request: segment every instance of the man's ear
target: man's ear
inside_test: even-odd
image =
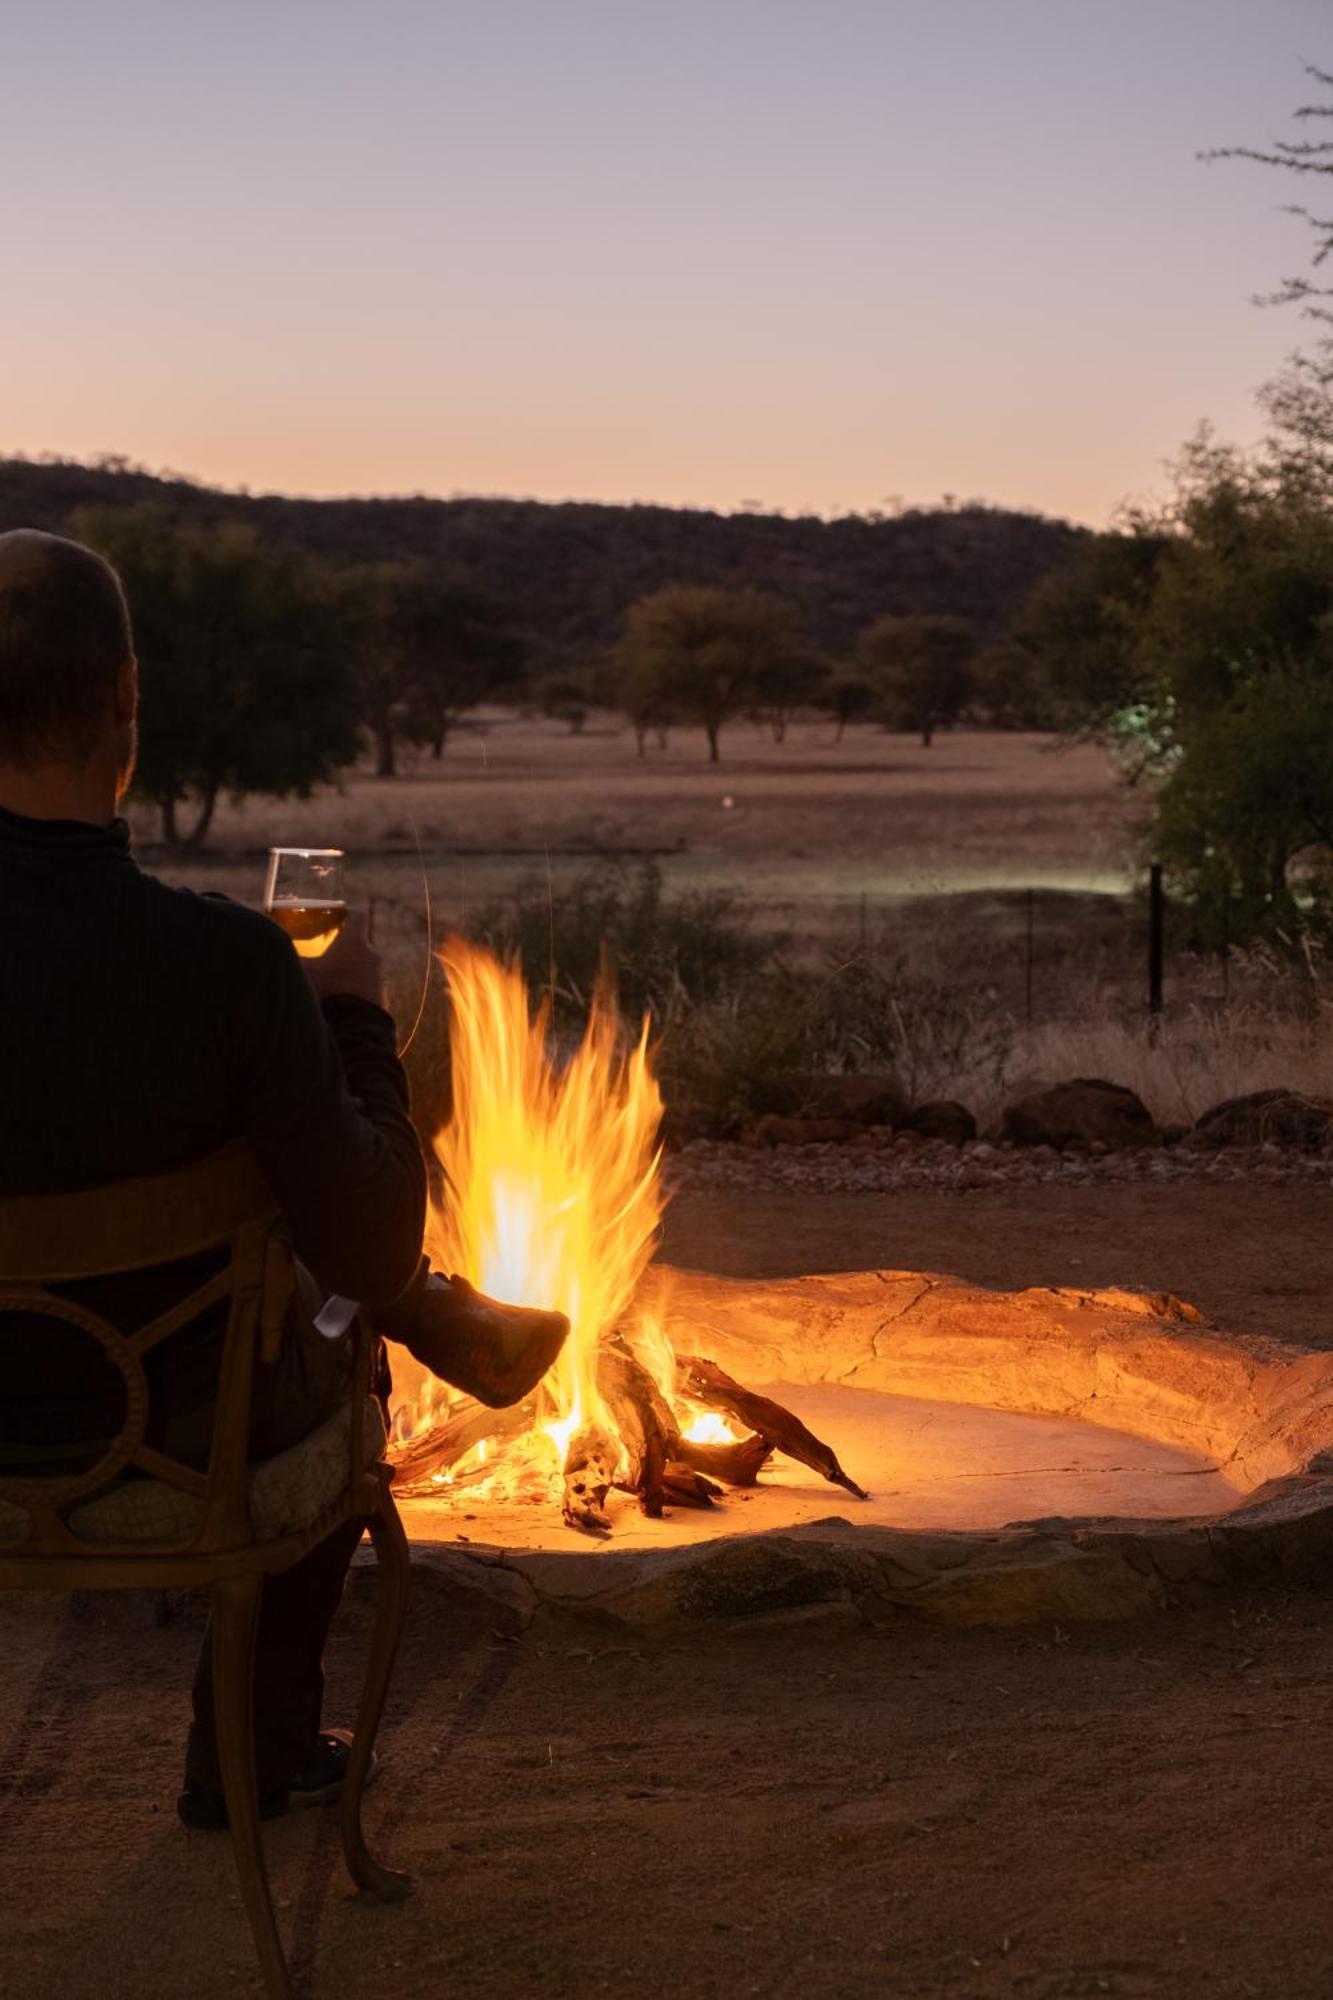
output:
[[[119,726],[133,723],[137,715],[139,686],[137,660],[131,655],[118,674],[113,700],[113,712],[115,721]]]

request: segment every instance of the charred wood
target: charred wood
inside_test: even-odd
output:
[[[675,1456],[685,1465],[713,1479],[738,1487],[754,1486],[775,1448],[772,1439],[756,1433],[746,1438],[728,1443],[697,1443],[683,1436],[678,1440]]]
[[[522,1434],[533,1426],[537,1406],[532,1398],[506,1409],[495,1409],[467,1396],[452,1405],[443,1421],[414,1438],[390,1446],[386,1454],[396,1471],[396,1491],[401,1495],[416,1492],[427,1494],[435,1488],[434,1473],[445,1472],[483,1441]]]
[[[618,1338],[603,1344],[598,1357],[598,1386],[628,1457],[628,1469],[618,1482],[624,1490],[638,1494],[643,1512],[651,1518],[660,1518],[666,1496],[664,1478],[669,1458],[676,1454],[678,1442],[674,1416],[653,1379],[630,1349]]]
[[[598,1428],[590,1426],[575,1435],[567,1451],[564,1470],[563,1518],[568,1525],[582,1531],[601,1535],[610,1534],[611,1524],[606,1509],[607,1496],[613,1484],[620,1453],[616,1441]]]
[[[709,1507],[721,1496],[721,1488],[687,1463],[675,1461],[667,1465],[663,1478],[664,1498],[676,1504]]]
[[[734,1417],[781,1451],[862,1500],[869,1495],[844,1472],[833,1450],[814,1435],[795,1415],[772,1400],[748,1390],[728,1376],[716,1363],[701,1357],[677,1356],[677,1380],[682,1393],[709,1408]]]

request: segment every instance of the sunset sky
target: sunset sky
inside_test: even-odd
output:
[[[1101,521],[1120,500],[1160,486],[1162,464],[1202,418],[1241,440],[1257,431],[1252,392],[1299,339],[1299,321],[1249,302],[1307,260],[1303,230],[1280,210],[1300,192],[1256,167],[1198,162],[1200,148],[1293,134],[1289,112],[1311,94],[1301,63],[1333,64],[1329,0],[591,0],[0,0],[0,150],[4,291],[0,322],[0,452],[120,453],[210,481],[302,493],[464,492],[834,511],[958,494]]]

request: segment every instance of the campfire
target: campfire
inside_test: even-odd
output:
[[[782,1406],[742,1386],[705,1357],[674,1351],[658,1311],[637,1302],[666,1204],[657,1134],[663,1109],[645,1022],[636,1044],[626,1049],[613,989],[605,982],[595,994],[583,1040],[563,1064],[556,1057],[549,1003],[533,1006],[519,971],[461,939],[441,953],[451,999],[452,1115],[435,1142],[445,1189],[430,1211],[426,1245],[434,1267],[464,1276],[497,1299],[564,1311],[573,1329],[565,1350],[531,1399],[509,1410],[492,1410],[422,1374],[395,1407],[391,1449],[401,1494],[464,1497],[469,1505],[489,1497],[558,1504],[568,1525],[600,1536],[611,1532],[611,1494],[633,1495],[646,1515],[657,1517],[670,1505],[712,1506],[726,1487],[753,1486],[775,1451],[785,1453],[861,1498],[833,1452]]]

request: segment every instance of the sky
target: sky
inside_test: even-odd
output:
[[[1312,95],[1301,64],[1333,68],[1330,0],[366,0],[0,0],[0,453],[118,454],[217,484],[305,494],[460,492],[830,513],[971,497],[1096,522],[1163,487],[1165,464],[1203,419],[1242,443],[1259,432],[1253,392],[1300,340],[1300,320],[1251,301],[1307,262],[1302,227],[1282,210],[1301,191],[1256,166],[1198,160],[1201,148],[1297,135],[1289,113]]]

